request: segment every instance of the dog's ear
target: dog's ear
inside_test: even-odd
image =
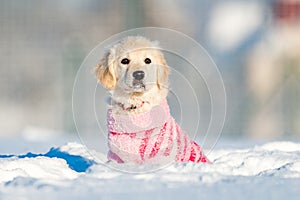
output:
[[[168,66],[166,61],[162,53],[159,53],[158,59],[159,57],[159,63],[160,63],[157,67],[157,85],[159,89],[168,87],[168,77],[170,70],[169,66]]]
[[[95,74],[97,77],[99,81],[105,88],[110,90],[114,89],[117,81],[116,70],[116,62],[113,55],[112,51],[108,52],[107,52],[95,69]]]

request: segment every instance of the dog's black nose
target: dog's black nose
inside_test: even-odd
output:
[[[144,71],[135,71],[134,73],[133,71],[133,76],[135,79],[136,80],[142,80],[143,79],[145,75]]]

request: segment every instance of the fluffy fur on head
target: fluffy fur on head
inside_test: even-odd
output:
[[[99,81],[106,89],[110,90],[113,100],[112,105],[115,111],[120,113],[126,111],[126,108],[136,108],[134,109],[127,109],[129,111],[139,113],[146,111],[159,104],[166,98],[168,91],[168,80],[169,68],[165,59],[158,45],[158,42],[152,41],[140,36],[130,36],[114,44],[105,54],[95,69],[95,73]],[[133,74],[142,71],[145,77],[141,80],[136,80]]]

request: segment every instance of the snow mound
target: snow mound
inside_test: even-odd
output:
[[[47,153],[43,154],[35,154],[30,152],[24,155],[0,155],[0,183],[4,183],[8,181],[11,181],[17,177],[28,177],[38,179],[59,179],[63,180],[68,179],[74,179],[78,177],[80,173],[86,171],[94,162],[90,159],[91,157],[87,150],[83,145],[75,143],[69,143],[59,148],[51,148]]]
[[[7,182],[12,180],[17,177],[27,177],[39,179],[45,179],[43,178],[52,179],[74,179],[78,177],[78,173],[77,173],[69,168],[65,160],[56,158],[51,158],[39,156],[35,158],[24,158],[20,159],[15,157],[7,159],[0,159],[0,182]]]
[[[300,144],[295,143],[291,142],[270,142],[272,143],[268,143],[262,146],[261,145],[261,149],[270,151],[274,151],[291,152],[296,152],[296,151],[300,152]]]
[[[47,198],[52,199],[58,197],[65,199],[94,199],[100,196],[106,199],[117,199],[125,194],[128,199],[139,197],[149,199],[153,197],[180,198],[188,198],[186,190],[192,198],[198,197],[209,199],[216,199],[227,194],[233,195],[239,199],[259,197],[263,194],[263,199],[273,198],[278,199],[283,198],[285,194],[289,193],[291,199],[299,197],[300,175],[300,144],[291,142],[274,142],[245,149],[216,149],[207,155],[214,164],[176,163],[171,163],[165,166],[125,164],[106,163],[104,154],[93,151],[78,143],[69,143],[58,148],[52,148],[46,153],[37,154],[29,153],[22,155],[0,155],[0,197],[13,196],[13,197],[21,195],[25,199],[36,199],[45,198],[45,192],[51,193]],[[123,173],[128,169],[132,172],[137,169],[136,173]],[[249,188],[258,192],[256,193],[250,192]],[[157,169],[150,172],[149,169]],[[270,194],[265,191],[272,191]]]

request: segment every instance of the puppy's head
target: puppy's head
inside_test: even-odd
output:
[[[152,42],[144,37],[136,36],[134,37],[129,37],[119,42],[108,51],[97,66],[95,70],[96,75],[100,83],[109,90],[120,89],[128,93],[142,93],[147,91],[154,87],[158,87],[160,89],[167,86],[168,82],[168,78],[169,68],[156,42]]]

